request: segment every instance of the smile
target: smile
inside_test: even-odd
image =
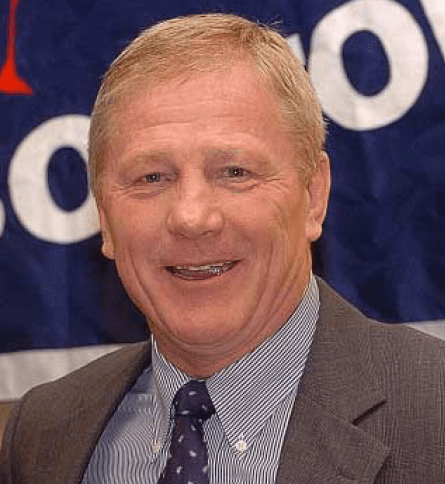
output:
[[[166,266],[167,270],[172,274],[177,277],[188,280],[200,280],[207,279],[213,277],[218,276],[229,271],[236,265],[238,261],[233,261],[229,262],[219,262],[206,265],[194,266]]]

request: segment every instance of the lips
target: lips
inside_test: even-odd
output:
[[[173,275],[182,279],[193,281],[194,280],[201,280],[219,276],[231,270],[236,265],[238,261],[230,261],[226,262],[219,262],[203,265],[192,266],[194,265],[167,266],[166,269]]]

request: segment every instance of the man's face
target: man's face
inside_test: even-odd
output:
[[[319,236],[327,198],[326,173],[315,174],[316,187],[304,185],[297,169],[300,160],[292,143],[280,125],[277,103],[246,64],[238,63],[231,70],[199,74],[184,82],[172,82],[136,92],[133,100],[123,103],[114,119],[115,134],[107,147],[100,210],[104,254],[115,260],[121,279],[129,294],[146,316],[161,350],[167,358],[189,374],[198,374],[192,367],[208,361],[213,368],[201,372],[211,374],[252,350],[278,329],[297,306],[309,278],[310,268],[310,242]]]

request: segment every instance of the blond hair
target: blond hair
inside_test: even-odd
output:
[[[325,133],[321,109],[313,87],[301,63],[294,55],[286,40],[273,28],[230,14],[203,14],[175,18],[157,24],[141,33],[113,62],[104,77],[92,113],[89,140],[89,166],[91,186],[96,197],[100,194],[100,175],[103,169],[104,147],[113,127],[112,118],[124,99],[136,95],[138,89],[190,76],[196,73],[217,69],[228,69],[236,61],[248,61],[256,68],[260,78],[278,100],[284,128],[295,142],[302,155],[300,168],[305,178],[309,178],[315,169],[319,153],[323,149]]]

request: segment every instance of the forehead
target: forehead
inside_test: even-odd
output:
[[[274,139],[279,142],[284,135],[277,98],[259,77],[258,73],[247,64],[240,62],[228,69],[224,69],[192,75],[185,79],[168,81],[160,84],[133,86],[117,105],[111,120],[111,133],[110,140],[114,150],[137,150],[142,145],[153,145],[153,149],[172,148],[177,142],[183,149],[185,140],[203,145],[216,143],[216,148],[242,148],[243,142],[271,143]]]
[[[159,121],[163,122],[162,114],[168,116],[175,113],[174,108],[177,107],[177,111],[187,109],[191,112],[196,107],[203,105],[211,101],[218,103],[219,110],[226,103],[226,110],[233,110],[234,104],[243,105],[249,105],[257,111],[263,110],[274,110],[278,115],[278,105],[277,100],[255,69],[245,62],[239,62],[230,68],[215,69],[208,72],[202,72],[162,82],[144,84],[143,80],[139,83],[133,83],[133,87],[126,92],[117,106],[120,115],[132,112],[143,104],[143,108],[151,110],[151,116],[155,115],[159,117]]]

